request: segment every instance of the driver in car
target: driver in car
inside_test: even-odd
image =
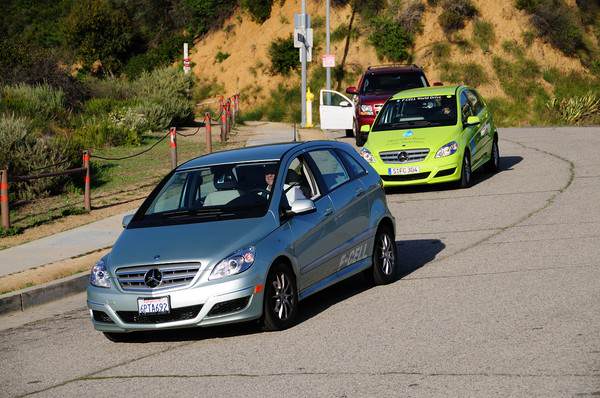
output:
[[[289,205],[291,206],[296,200],[301,199],[306,199],[298,182],[299,178],[294,170],[290,169],[289,168],[284,185],[284,190]],[[276,173],[274,167],[266,167],[265,170],[265,180],[266,186],[265,191],[271,192],[273,184],[275,180]]]

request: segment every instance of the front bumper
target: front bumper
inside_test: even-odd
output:
[[[420,162],[402,163],[395,164],[387,163],[383,163],[379,158],[371,165],[381,177],[383,182],[384,187],[405,186],[410,185],[431,184],[452,182],[460,179],[462,162],[456,154],[446,158],[425,160]],[[389,170],[391,168],[409,167],[414,166],[419,167],[419,172],[411,174],[399,175],[390,175]]]
[[[88,285],[87,292],[87,305],[90,310],[90,315],[95,329],[104,332],[123,332],[180,328],[202,326],[210,326],[251,320],[260,318],[262,314],[263,293],[261,289],[255,289],[259,281],[254,277],[243,277],[207,286],[192,286],[150,294],[142,293],[124,292],[115,287],[108,289]],[[169,296],[171,312],[168,316],[142,316],[136,315],[138,310],[137,303],[138,298],[164,297]]]

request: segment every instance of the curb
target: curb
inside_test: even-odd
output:
[[[87,285],[89,281],[89,272],[86,271],[81,273],[40,285],[9,293],[0,296],[0,315],[4,315],[16,311],[24,311],[32,307],[43,304],[85,291]]]

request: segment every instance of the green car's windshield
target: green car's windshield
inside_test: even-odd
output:
[[[178,223],[212,221],[222,219],[231,219],[263,216],[267,212],[270,199],[270,187],[266,180],[270,178],[271,185],[278,166],[278,162],[255,162],[251,163],[229,164],[218,165],[176,172],[154,192],[149,197],[133,219],[134,225],[143,226]]]
[[[379,131],[396,130],[408,128],[414,129],[415,128],[445,126],[457,125],[457,108],[456,97],[453,95],[438,95],[396,99],[389,100],[384,106],[375,122],[371,131]]]

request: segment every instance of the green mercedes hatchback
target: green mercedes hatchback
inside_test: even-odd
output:
[[[360,127],[368,133],[368,141],[359,153],[377,172],[382,178],[385,187],[395,186],[452,182],[463,188],[470,186],[473,172],[484,167],[494,173],[499,167],[498,131],[495,126],[492,115],[485,102],[478,92],[472,88],[464,86],[449,86],[447,87],[428,87],[409,90],[396,94],[387,101],[378,115],[372,127],[366,126]]]

